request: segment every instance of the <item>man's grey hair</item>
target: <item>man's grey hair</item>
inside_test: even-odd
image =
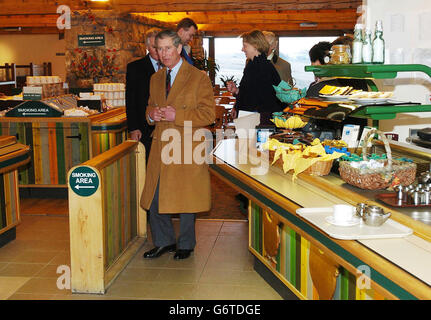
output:
[[[262,32],[270,45],[271,46],[277,42],[278,40],[276,36],[273,32],[267,31],[262,31]]]
[[[145,33],[145,37],[144,40],[146,45],[148,46],[150,45],[149,40],[151,38],[156,37],[156,36],[162,29],[153,27],[155,28],[153,28],[148,29]]]
[[[158,39],[171,38],[172,40],[173,44],[177,49],[182,42],[181,43],[181,39],[176,32],[172,30],[166,29],[164,30],[163,30],[156,35],[156,42]]]

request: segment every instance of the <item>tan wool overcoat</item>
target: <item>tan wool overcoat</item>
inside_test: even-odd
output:
[[[165,90],[166,74],[166,68],[159,71],[152,76],[150,84],[150,96],[146,113],[147,121],[156,127],[153,132],[151,150],[148,163],[145,184],[140,203],[141,207],[148,211],[153,198],[159,180],[159,213],[193,213],[209,211],[211,206],[210,176],[207,163],[203,161],[204,149],[205,142],[199,139],[203,130],[198,131],[194,137],[195,131],[215,122],[215,103],[212,86],[209,77],[199,70],[183,60],[167,99]],[[171,106],[176,109],[176,117],[174,122],[162,121],[151,123],[147,117],[153,108]]]

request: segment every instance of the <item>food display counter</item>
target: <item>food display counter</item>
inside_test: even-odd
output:
[[[354,300],[377,299],[431,299],[431,225],[415,220],[402,208],[388,207],[372,197],[372,192],[362,190],[346,184],[337,174],[331,173],[327,176],[316,176],[300,173],[294,182],[291,174],[284,174],[280,168],[270,166],[266,174],[255,174],[255,164],[262,160],[258,153],[250,152],[247,163],[239,156],[237,139],[221,140],[213,152],[213,163],[209,165],[211,172],[233,187],[249,199],[249,250],[255,257],[255,269],[284,297],[303,299],[331,299]],[[323,207],[330,207],[336,204],[349,204],[354,206],[361,202],[377,205],[392,213],[391,219],[413,230],[413,234],[400,238],[369,239],[363,240],[342,240],[331,237],[318,227],[296,213],[298,208]],[[417,214],[426,216],[431,210],[420,209]]]
[[[46,112],[47,116],[34,116],[16,113],[23,116],[6,116],[0,117],[0,135],[16,136],[18,141],[31,147],[31,161],[29,165],[19,170],[19,183],[21,187],[66,187],[66,174],[71,167],[80,164],[105,151],[127,140],[127,124],[125,108],[112,108],[105,112],[92,114],[87,116],[52,116],[52,111]]]
[[[316,77],[338,77],[343,78],[366,79],[368,84],[373,91],[378,91],[377,87],[371,79],[393,79],[397,77],[399,72],[420,72],[424,73],[431,78],[431,67],[419,64],[343,64],[339,65],[330,65],[306,66],[304,71],[313,72]],[[407,102],[391,101],[390,100],[386,103],[371,103],[368,105],[363,105],[353,110],[348,117],[372,119],[374,127],[378,127],[380,120],[394,119],[398,113],[423,112],[427,112],[431,111],[431,105]]]
[[[0,136],[0,248],[4,245],[15,238],[15,229],[20,221],[19,199],[18,192],[18,168],[26,164],[30,161],[30,148],[17,142],[15,136]]]

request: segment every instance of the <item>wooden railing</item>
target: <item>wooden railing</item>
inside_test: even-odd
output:
[[[139,205],[140,197],[145,179],[145,149],[142,144],[134,141],[129,140],[71,169],[68,174],[70,238],[71,268],[71,284],[72,292],[79,293],[105,293],[109,286],[139,249],[146,240],[146,213]]]

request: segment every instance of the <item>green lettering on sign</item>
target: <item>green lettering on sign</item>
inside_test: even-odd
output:
[[[99,179],[97,174],[91,167],[82,166],[74,169],[71,173],[69,177],[69,183],[70,187],[77,195],[85,197],[93,195],[97,190],[99,186]]]

